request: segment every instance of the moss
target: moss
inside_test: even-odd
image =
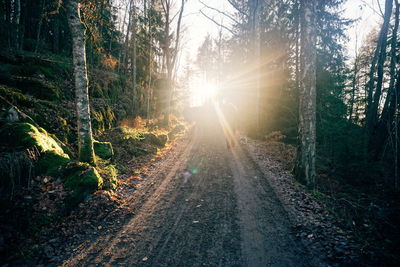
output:
[[[5,84],[9,86],[16,87],[22,91],[23,93],[27,93],[39,98],[42,99],[52,100],[52,101],[60,99],[61,94],[61,90],[53,83],[43,79],[39,78],[32,77],[12,76],[6,76],[2,75],[0,78],[0,82]]]
[[[92,165],[96,165],[94,152],[93,145],[93,138],[92,140],[91,136],[87,135],[85,138],[84,145],[80,147],[79,155],[79,159],[81,162],[85,162],[90,164]]]
[[[75,163],[76,162],[71,162],[64,168],[63,173],[63,182],[66,188],[74,191],[75,193],[80,194],[87,192],[92,192],[100,188],[103,184],[103,180],[96,169],[90,165],[86,163],[81,162]]]
[[[168,134],[168,138],[171,140],[175,138],[179,133],[184,132],[186,128],[185,127],[183,124],[179,124],[175,126]]]
[[[116,119],[115,115],[111,108],[108,105],[107,107],[104,111],[105,116],[106,120],[106,125],[107,129],[111,129],[114,126]]]
[[[7,146],[12,146],[17,147],[21,149],[28,149],[26,148],[36,147],[40,152],[53,151],[58,154],[62,155],[64,152],[62,148],[58,144],[43,128],[37,127],[29,123],[23,122],[25,123],[8,123],[0,128],[0,143],[1,143]]]
[[[141,141],[145,139],[145,133],[144,131],[140,129],[136,129],[124,126],[122,126],[116,129],[116,130],[123,134],[124,135],[123,139],[131,139],[139,141]]]
[[[16,105],[16,104],[23,105],[29,107],[33,107],[33,103],[31,99],[30,99],[19,91],[19,90],[6,87],[2,85],[0,85],[0,95],[4,96],[5,98],[13,104]]]
[[[168,136],[166,134],[162,134],[156,135],[152,133],[146,133],[144,137],[146,142],[157,146],[165,146],[168,140]]]
[[[116,189],[118,182],[117,178],[118,172],[115,165],[111,164],[108,160],[97,159],[98,164],[98,168],[97,168],[100,174],[103,179],[103,189]]]
[[[168,135],[166,134],[161,134],[157,135],[157,137],[159,141],[158,145],[161,146],[165,146],[168,141]]]
[[[114,153],[112,145],[110,142],[102,142],[93,140],[95,141],[93,142],[95,154],[99,157],[103,159],[110,159],[113,157]]]
[[[37,163],[37,167],[40,173],[53,176],[57,174],[58,174],[61,168],[65,166],[70,162],[70,158],[65,154],[60,155],[53,151],[46,151],[40,158]]]
[[[92,111],[91,113],[92,123],[92,127],[94,131],[101,133],[105,131],[105,123],[104,118],[102,112],[100,112]]]
[[[108,106],[99,109],[99,111],[92,110],[91,114],[92,122],[92,127],[94,131],[98,133],[102,133],[107,130],[111,129],[114,126],[115,122],[115,115],[111,108]]]

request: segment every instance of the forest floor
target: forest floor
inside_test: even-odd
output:
[[[118,205],[107,206],[96,200],[97,206],[93,207],[93,202],[83,203],[59,229],[50,242],[46,260],[40,262],[47,265],[80,266],[94,265],[163,266],[309,266],[362,265],[354,243],[346,232],[337,227],[335,221],[307,190],[296,183],[282,164],[268,156],[258,142],[241,138],[237,146],[228,150],[222,131],[211,132],[197,129],[180,138],[170,150],[146,168],[146,174],[126,180],[126,186],[118,194]],[[100,210],[106,215],[94,216],[93,210]]]

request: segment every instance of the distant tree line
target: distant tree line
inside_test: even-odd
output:
[[[173,89],[175,85],[177,57],[179,51],[182,15],[186,1],[158,0],[90,0],[86,1],[78,1],[82,22],[85,28],[85,41],[89,74],[95,69],[116,72],[130,89],[124,92],[131,102],[127,111],[128,115],[140,115],[150,117],[155,116],[171,109],[169,104],[174,101]],[[12,51],[25,51],[71,57],[72,53],[72,44],[71,33],[68,23],[68,11],[66,7],[68,0],[40,0],[36,1],[20,0],[1,0],[0,5],[0,18],[2,26],[0,30],[0,47]],[[164,94],[170,95],[167,100],[163,99]]]
[[[344,46],[348,38],[344,31],[355,22],[342,17],[341,9],[346,0],[323,1],[293,0],[278,1],[274,0],[228,0],[233,10],[233,14],[214,10],[205,3],[202,12],[218,26],[223,33],[221,37],[211,40],[208,36],[200,48],[198,61],[204,66],[204,62],[208,62],[208,72],[225,78],[219,81],[229,97],[240,108],[242,124],[249,134],[261,137],[277,130],[286,136],[286,141],[298,145],[298,163],[295,169],[298,178],[313,187],[315,184],[313,171],[301,169],[299,163],[306,157],[310,157],[308,165],[312,169],[312,161],[316,159],[317,173],[323,174],[328,169],[333,170],[335,176],[341,181],[355,185],[365,185],[384,184],[393,189],[398,189],[398,109],[398,90],[400,85],[399,64],[399,43],[397,37],[399,22],[399,4],[397,0],[386,0],[383,9],[381,26],[370,34],[365,43],[358,47],[356,56],[350,64]],[[213,19],[205,10],[223,15],[225,24]],[[315,79],[315,90],[310,83],[311,79]],[[301,156],[304,149],[308,150],[308,155]],[[217,66],[220,71],[209,71]],[[307,31],[313,35],[307,37]]]

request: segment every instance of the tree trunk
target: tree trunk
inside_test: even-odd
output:
[[[45,14],[45,0],[42,0],[42,4],[40,17],[37,29],[36,43],[35,48],[35,53],[39,52],[38,51],[40,40],[41,30],[43,21]]]
[[[310,187],[314,187],[316,174],[315,169],[316,147],[316,38],[315,34],[316,26],[315,20],[316,4],[313,0],[301,0],[301,56],[300,60],[301,74],[299,98],[299,141],[300,141],[297,158],[297,162],[295,172],[297,178],[301,181],[306,183]]]
[[[357,83],[358,67],[358,63],[359,59],[357,49],[358,49],[357,44],[357,35],[356,37],[355,58],[354,65],[352,81],[352,89],[350,102],[349,115],[349,121],[352,122],[353,120],[353,115],[355,100],[355,96],[358,84]]]
[[[147,119],[151,119],[151,110],[150,105],[152,93],[151,94],[152,88],[152,70],[153,72],[152,63],[153,59],[152,52],[153,39],[152,30],[152,18],[151,14],[153,6],[152,0],[151,2],[150,0],[147,7],[147,1],[144,1],[144,9],[146,10],[145,14],[147,15],[148,23],[149,44],[148,53],[148,76],[149,74],[146,96],[146,115]]]
[[[20,21],[21,9],[21,5],[20,0],[15,0],[14,3],[13,13],[12,28],[13,29],[12,34],[13,34],[12,39],[13,48],[17,50],[19,49],[20,33]]]
[[[60,49],[59,43],[60,35],[60,21],[59,14],[57,14],[54,16],[53,31],[53,53],[58,54]]]
[[[133,10],[135,7],[133,1],[134,0],[131,0],[129,5],[128,22],[127,30],[125,38],[124,47],[123,51],[124,51],[122,59],[122,63],[124,67],[124,73],[127,74],[128,68],[128,63],[129,45],[129,38],[131,30],[132,21],[133,13],[132,15]]]
[[[86,63],[85,38],[85,29],[80,18],[80,4],[78,0],[69,0],[67,3],[67,12],[68,22],[71,30],[72,42],[72,48],[74,72],[76,101],[77,114],[79,157],[80,161],[95,165],[95,160],[94,155],[92,133],[90,114],[89,98],[88,93],[88,81]]]
[[[377,84],[375,92],[373,96],[372,103],[370,96],[372,95],[374,82],[374,73],[370,74],[369,91],[368,90],[369,98],[369,104],[367,108],[366,126],[369,139],[371,138],[377,121],[377,114],[381,95],[383,79],[383,72],[384,64],[386,57],[387,36],[393,4],[393,0],[386,0],[385,9],[384,22],[383,22],[378,42],[377,51],[378,51],[377,70],[378,77],[377,78]],[[370,140],[369,145],[371,145],[371,140]],[[372,73],[372,66],[371,71]]]
[[[166,63],[167,71],[167,102],[166,109],[164,115],[164,124],[169,126],[169,115],[171,112],[171,107],[173,96],[173,80],[174,74],[173,74],[176,63],[178,52],[180,39],[181,23],[183,15],[184,8],[186,0],[182,0],[178,18],[176,32],[175,43],[174,47],[170,47],[171,45],[170,28],[171,21],[170,20],[170,14],[171,2],[167,1],[165,3],[166,25],[165,23],[165,34],[166,38],[165,43]]]
[[[252,44],[253,48],[252,63],[255,66],[254,71],[253,95],[254,107],[255,123],[254,127],[255,135],[258,135],[260,131],[260,104],[261,98],[260,100],[261,92],[260,84],[261,70],[261,47],[260,24],[261,2],[263,1],[255,0],[251,0],[251,16],[252,22],[251,28]]]
[[[136,99],[136,93],[137,73],[137,41],[136,28],[137,30],[136,23],[137,25],[136,13],[134,9],[133,16],[133,20],[132,39],[132,66],[132,80],[133,78],[132,99],[133,104],[132,109],[132,114],[136,114],[135,113],[136,105],[135,107]]]
[[[296,90],[299,90],[300,84],[300,63],[299,65],[300,57],[300,10],[299,6],[300,4],[298,1],[300,0],[296,1],[296,13],[294,25],[296,29],[295,32],[295,80]]]
[[[390,78],[389,87],[386,99],[384,105],[381,117],[378,124],[377,128],[372,138],[374,140],[373,144],[374,158],[376,159],[380,157],[385,143],[390,134],[392,128],[392,124],[396,108],[396,101],[399,83],[399,77],[397,77],[397,85],[396,82],[396,71],[397,57],[396,53],[397,49],[397,33],[399,26],[399,20],[400,6],[397,0],[396,1],[395,18],[395,22],[392,34],[391,43],[391,47]]]

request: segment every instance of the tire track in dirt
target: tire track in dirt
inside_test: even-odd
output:
[[[65,261],[62,266],[75,266],[90,263],[104,264],[113,262],[123,258],[122,249],[133,240],[128,234],[134,225],[140,225],[141,221],[143,224],[141,231],[146,231],[146,224],[144,220],[146,216],[150,216],[156,211],[151,209],[151,207],[157,207],[153,204],[158,201],[166,187],[173,184],[171,180],[180,168],[184,168],[185,163],[192,148],[194,139],[185,142],[175,151],[174,155],[163,162],[163,166],[152,171],[149,175],[149,179],[147,179],[141,184],[139,189],[133,194],[131,198],[127,200],[128,205],[132,207],[132,212],[133,218],[125,223],[125,226],[121,229],[115,229],[106,235],[100,237],[96,240],[92,240],[90,246],[85,250]],[[115,255],[114,248],[117,253]],[[132,236],[136,235],[134,232]],[[166,166],[169,168],[164,168]]]
[[[63,263],[64,266],[90,265],[95,266],[318,266],[319,264],[312,261],[302,243],[295,239],[290,227],[290,220],[281,203],[260,170],[239,145],[228,151],[221,128],[212,132],[201,129],[179,147],[155,169],[132,196],[128,205],[132,211],[131,217],[126,219],[122,227],[115,226],[113,230],[87,243],[87,247]]]
[[[272,188],[268,184],[267,180],[259,169],[243,150],[239,145],[230,151],[230,165],[233,171],[235,188],[238,204],[238,215],[241,232],[241,247],[244,266],[312,266],[319,265],[310,258],[307,251],[299,240],[295,240],[291,227],[290,221],[284,208]]]

